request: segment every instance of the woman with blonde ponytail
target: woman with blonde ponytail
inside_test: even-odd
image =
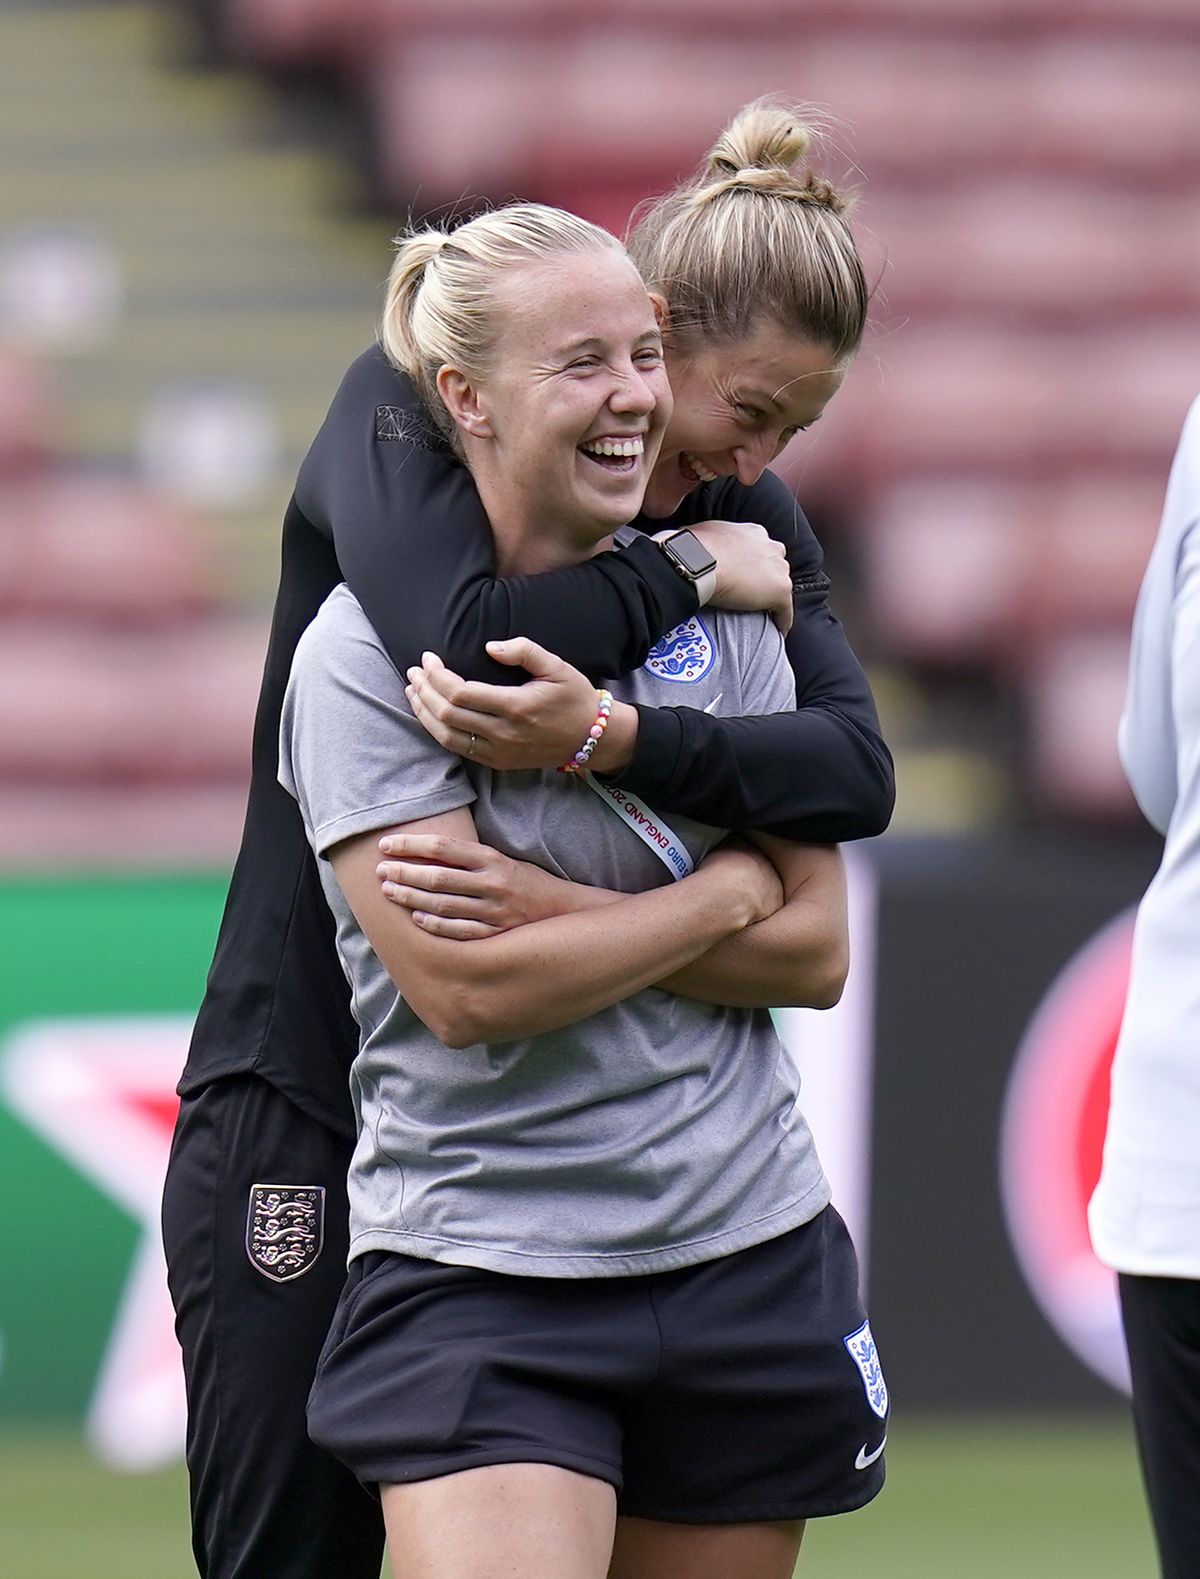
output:
[[[640,518],[589,559],[506,576],[474,483],[403,340],[390,330],[350,368],[303,466],[284,523],[281,580],[257,721],[247,822],[211,972],[180,1088],[182,1101],[164,1200],[164,1233],[188,1387],[193,1546],[202,1579],[377,1579],[382,1533],[377,1507],[342,1466],[306,1440],[303,1404],[341,1282],[347,1246],[345,1176],[355,1132],[346,1078],[358,1041],[319,876],[295,802],[275,782],[281,704],[295,644],[333,585],[346,580],[401,675],[411,668],[412,706],[441,745],[499,772],[560,764],[579,748],[592,679],[651,668],[672,676],[658,698],[615,713],[591,761],[664,817],[826,843],[879,834],[892,808],[892,769],[865,676],[830,608],[820,548],[789,490],[764,468],[793,433],[811,424],[840,383],[860,337],[867,302],[838,195],[811,168],[810,113],[764,103],[736,116],[697,178],[643,214],[630,245],[663,301],[667,364],[676,403]],[[739,719],[704,710],[696,685],[716,609],[771,608],[796,682],[795,708]],[[528,873],[481,844],[457,844],[448,860],[410,872],[386,897],[418,908],[421,881],[435,886],[445,927],[514,926],[527,902]],[[298,1277],[276,1278],[249,1254],[264,1180],[322,1208]],[[393,284],[384,324],[451,255],[455,229],[411,248]]]
[[[507,774],[433,740],[361,604],[344,584],[332,592],[299,642],[282,710],[279,781],[296,797],[333,917],[361,1039],[351,1074],[358,1138],[349,1172],[350,1269],[307,1404],[310,1435],[380,1494],[395,1579],[665,1579],[790,1579],[807,1518],[855,1509],[879,1490],[889,1407],[850,1245],[798,1104],[798,1081],[766,1011],[775,1004],[827,1007],[838,1000],[848,965],[844,876],[838,850],[755,835],[750,843],[601,786],[594,776],[627,751],[640,709],[668,701],[683,672],[697,710],[752,717],[789,708],[795,692],[780,633],[764,612],[707,610],[680,665],[655,657],[635,676],[555,681],[575,702],[575,728],[556,766]],[[655,307],[630,259],[611,236],[564,212],[520,204],[475,218],[442,242],[423,234],[400,242],[389,297],[388,343],[440,406],[438,418],[473,479],[492,527],[498,570],[516,576],[582,564],[640,508],[671,409]],[[422,887],[428,861],[443,873],[503,876],[469,903],[459,888]],[[395,879],[380,890],[380,845]]]

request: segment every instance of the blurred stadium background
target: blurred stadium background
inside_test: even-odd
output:
[[[1200,385],[1200,17],[1192,0],[617,0],[588,22],[570,0],[0,0],[0,1221],[0,1554],[19,1579],[187,1574],[176,1377],[153,1231],[176,1073],[199,995],[241,822],[249,731],[289,483],[346,364],[370,341],[392,233],[404,217],[517,194],[565,204],[620,231],[633,203],[690,168],[737,105],[768,90],[819,103],[839,118],[837,166],[862,188],[857,227],[879,286],[872,338],[827,418],[780,463],[825,543],[836,605],[869,667],[897,758],[900,796],[894,828],[856,861],[855,987],[835,1019],[786,1021],[825,1119],[836,1188],[861,1240],[875,1326],[898,1408],[888,1493],[863,1516],[812,1530],[801,1572],[1130,1579],[1153,1572],[1126,1418],[1112,1285],[1087,1251],[1082,1210],[1095,1177],[1128,952],[1128,915],[1156,860],[1118,769],[1115,746],[1131,612],[1183,414]]]

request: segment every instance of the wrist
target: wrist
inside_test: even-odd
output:
[[[560,767],[561,772],[573,774],[584,774],[591,770],[593,758],[602,741],[607,730],[611,713],[615,704],[611,692],[599,687],[596,692],[596,715],[581,744],[570,760]]]
[[[638,735],[639,717],[636,708],[625,702],[614,702],[603,737],[598,742],[591,759],[591,770],[607,777],[618,775],[627,768],[632,758]]]
[[[654,534],[654,539],[679,574],[692,585],[697,595],[699,606],[707,605],[716,593],[718,581],[718,567],[716,559],[699,538],[689,530],[674,528]]]
[[[732,866],[724,863],[704,862],[684,883],[699,883],[707,890],[703,904],[711,944],[741,933],[760,919],[752,897]],[[697,917],[696,926],[703,925]]]
[[[735,847],[727,847],[711,852],[694,875],[706,877],[714,882],[722,896],[727,922],[726,932],[730,935],[744,930],[767,918],[778,906],[778,901],[772,904],[765,891],[753,856]]]

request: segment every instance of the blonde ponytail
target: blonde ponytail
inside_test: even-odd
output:
[[[596,250],[622,250],[621,243],[605,230],[565,211],[537,204],[515,204],[480,214],[452,231],[430,228],[396,238],[396,253],[389,276],[379,338],[392,364],[412,378],[435,423],[456,446],[458,431],[445,409],[437,389],[437,372],[447,364],[476,379],[484,375],[503,323],[496,299],[496,286],[505,271],[565,254]]]

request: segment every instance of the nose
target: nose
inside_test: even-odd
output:
[[[750,437],[736,446],[733,452],[734,465],[739,482],[746,486],[751,486],[758,481],[764,471],[779,451],[780,446],[772,433],[765,431]]]
[[[646,376],[636,365],[630,364],[617,381],[609,397],[609,404],[614,411],[646,416],[653,411],[658,401],[658,393]]]

